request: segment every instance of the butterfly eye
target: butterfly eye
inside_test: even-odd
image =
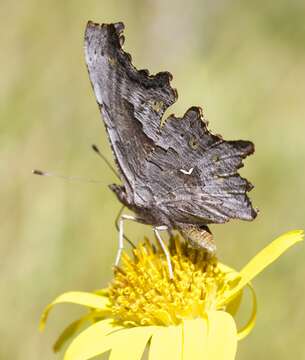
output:
[[[189,141],[189,146],[194,150],[198,149],[199,145],[199,144],[196,138],[194,137],[192,137]]]

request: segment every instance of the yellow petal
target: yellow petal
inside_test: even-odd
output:
[[[222,272],[229,273],[234,273],[238,275],[238,273],[232,268],[220,262],[219,261],[218,266]]]
[[[173,360],[182,360],[182,327],[180,324],[179,326],[157,327],[152,337],[150,346],[149,355],[149,360],[160,360],[164,359],[164,360],[168,359]]]
[[[61,303],[70,303],[77,304],[100,310],[106,309],[108,302],[108,298],[90,293],[84,292],[68,292],[63,294],[58,297],[50,304],[46,308],[43,313],[41,317],[40,324],[40,329],[43,330],[48,317],[50,311],[54,305]]]
[[[184,320],[183,325],[183,360],[198,360],[209,359],[207,356],[207,338],[208,334],[207,321],[208,320],[200,318],[201,319],[188,320]]]
[[[92,314],[87,314],[89,315],[84,316],[68,325],[62,332],[56,341],[53,346],[53,351],[56,352],[60,351],[65,342],[75,335],[75,334],[85,322],[92,318]]]
[[[238,340],[242,340],[244,338],[251,332],[255,325],[257,313],[257,301],[255,292],[251,284],[250,283],[246,285],[249,287],[252,297],[252,308],[251,315],[249,320],[246,324],[242,329],[238,331]]]
[[[127,329],[119,331],[106,337],[112,342],[112,350],[110,354],[109,360],[120,360],[124,359],[129,360],[141,360],[144,350],[149,340],[156,330],[156,326],[141,326]]]
[[[243,295],[243,291],[242,290],[238,292],[235,297],[231,299],[229,303],[227,304],[225,309],[230,315],[235,316],[240,306]]]
[[[255,277],[263,270],[274,261],[283,253],[289,248],[296,243],[303,240],[304,234],[303,230],[295,230],[286,233],[274,240],[271,244],[266,247],[255,256],[240,272],[240,280],[238,284],[230,291],[229,291],[221,301],[219,305],[226,303],[239,291]]]
[[[212,311],[208,313],[208,330],[207,345],[208,349],[206,359],[211,360],[234,360],[235,358],[237,347],[237,332],[235,322],[232,316],[226,312],[220,311]]]
[[[68,348],[65,354],[64,360],[85,360],[101,354],[112,349],[113,343],[107,339],[107,335],[114,331],[123,328],[112,324],[112,320],[108,319],[97,322],[82,332],[76,337]]]

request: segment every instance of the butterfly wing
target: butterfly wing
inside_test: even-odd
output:
[[[122,33],[125,26],[121,23],[100,25],[89,22],[85,34],[85,57],[91,81],[104,122],[116,161],[130,202],[141,201],[139,197],[134,201],[136,183],[144,178],[143,169],[146,158],[155,146],[154,141],[159,130],[161,117],[168,106],[175,102],[176,94],[169,84],[171,75],[165,72],[150,76],[146,70],[136,70],[132,64],[130,55],[122,50],[123,37]]]
[[[188,110],[183,118],[169,117],[163,127],[155,149],[147,158],[149,164],[146,168],[148,179],[155,184],[155,194],[159,209],[177,223],[223,223],[232,218],[247,220],[252,220],[256,217],[256,213],[246,193],[252,189],[252,185],[238,174],[237,170],[243,166],[242,160],[254,152],[254,145],[248,141],[225,141],[219,136],[214,135],[208,130],[207,125],[202,116],[200,108],[193,107]]]
[[[124,27],[122,23],[106,25],[100,25],[88,22],[85,35],[85,53],[89,74],[115,157],[130,203],[164,215],[173,223],[221,223],[233,218],[252,220],[256,214],[246,194],[251,188],[249,182],[238,175],[237,169],[242,166],[242,159],[254,151],[253,144],[246,141],[226,141],[210,133],[198,107],[189,109],[182,119],[170,116],[163,127],[160,126],[162,117],[166,109],[176,101],[177,93],[170,85],[171,75],[167,71],[151,76],[147,70],[138,70],[132,65],[130,55],[124,52],[122,48]]]

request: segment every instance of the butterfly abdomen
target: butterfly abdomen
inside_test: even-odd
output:
[[[210,253],[215,253],[216,250],[216,246],[214,241],[213,236],[208,227],[204,225],[190,224],[180,224],[178,229],[184,238],[189,244],[192,248],[203,249],[207,250]]]

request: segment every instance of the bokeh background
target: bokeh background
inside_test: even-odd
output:
[[[112,157],[88,78],[83,55],[83,32],[88,19],[100,22],[124,21],[126,25],[125,49],[133,55],[133,61],[138,68],[149,68],[152,73],[168,69],[174,74],[173,86],[179,90],[179,101],[169,110],[181,116],[190,105],[201,105],[210,122],[210,129],[228,139],[250,139],[256,144],[256,154],[248,159],[241,173],[256,185],[250,195],[261,214],[251,223],[237,221],[213,227],[221,260],[238,269],[260,249],[282,232],[305,226],[304,166],[305,162],[305,2],[301,0],[279,1],[190,0],[186,1],[162,0],[127,1],[33,0],[15,1],[1,0],[1,57],[0,116],[1,122],[0,143],[1,195],[0,218],[0,299],[1,311],[0,334],[0,360],[59,359],[62,355],[53,355],[51,345],[59,331],[82,310],[76,307],[63,305],[54,310],[44,334],[38,333],[38,320],[43,307],[60,293],[70,290],[91,290],[105,286],[111,278],[111,269],[117,246],[117,236],[113,220],[121,207],[106,185],[116,180],[106,166],[90,149],[91,143],[97,143],[108,158]],[[303,244],[291,250],[254,282],[260,303],[257,325],[251,336],[239,345],[238,359],[305,359],[304,337],[305,249]],[[101,183],[71,182],[56,178],[35,177],[31,173],[32,168],[41,168],[67,175],[76,175],[101,180]],[[151,228],[129,223],[125,231],[137,242],[144,234],[151,235]]]

